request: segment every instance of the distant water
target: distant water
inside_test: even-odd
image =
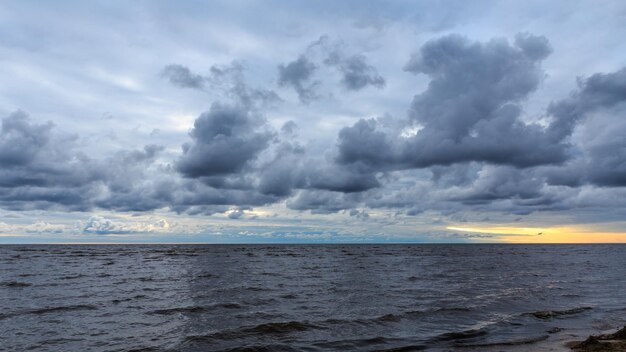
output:
[[[508,350],[533,351],[552,348],[571,337],[626,325],[626,246],[620,245],[36,245],[0,245],[0,351],[367,351],[393,349],[399,350],[467,351]]]

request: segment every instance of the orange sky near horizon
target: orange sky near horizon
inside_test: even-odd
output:
[[[498,235],[492,238],[484,239],[488,241],[495,239],[508,243],[626,243],[626,232],[601,230],[586,226],[579,225],[571,226],[543,227],[525,227],[503,226],[450,226],[445,229],[459,232]]]

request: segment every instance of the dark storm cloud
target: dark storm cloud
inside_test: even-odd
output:
[[[121,150],[105,157],[97,158],[82,154],[77,144],[78,136],[61,134],[49,123],[38,124],[32,121],[25,113],[17,112],[3,119],[3,128],[0,132],[0,145],[5,146],[0,163],[0,208],[16,210],[56,210],[89,211],[97,208],[118,211],[149,211],[162,208],[169,208],[175,211],[208,214],[227,211],[229,205],[254,206],[268,204],[278,201],[276,197],[259,193],[248,185],[239,189],[218,189],[198,180],[180,178],[179,174],[168,165],[162,165],[156,162],[163,146],[149,145],[140,150]],[[233,162],[218,163],[225,158],[210,153],[202,155],[201,150],[209,143],[220,148],[236,142],[232,133],[243,133],[238,137],[251,138],[236,151],[249,150],[251,143],[266,143],[271,134],[254,133],[250,116],[237,114],[244,110],[216,107],[213,114],[205,118],[201,117],[192,135],[198,138],[189,148],[189,152],[181,157],[181,163],[193,170],[193,158],[208,157],[207,161],[215,163],[213,171],[226,172],[240,168],[246,161],[238,159]],[[236,114],[233,120],[228,120],[234,115],[219,115],[228,112]],[[222,186],[231,180],[222,181]],[[240,156],[246,153],[235,153]]]
[[[205,77],[181,65],[168,65],[162,73],[174,86],[223,92],[229,103],[216,102],[196,119],[180,155],[160,161],[164,147],[152,144],[136,150],[121,150],[99,157],[80,151],[80,136],[61,134],[52,123],[35,123],[25,113],[16,112],[3,119],[0,134],[0,207],[7,209],[111,210],[140,212],[166,208],[178,213],[201,214],[227,213],[230,219],[239,219],[254,207],[284,202],[289,208],[323,214],[343,211],[357,219],[369,218],[364,208],[398,209],[399,214],[415,215],[431,209],[449,214],[469,209],[506,211],[515,214],[576,207],[575,197],[581,186],[626,187],[626,121],[626,69],[580,79],[578,88],[568,97],[548,105],[544,124],[525,122],[523,103],[537,89],[545,75],[540,64],[552,51],[546,38],[520,33],[512,43],[502,38],[479,43],[455,34],[428,41],[404,68],[410,73],[426,75],[430,80],[426,89],[412,98],[406,119],[362,119],[338,132],[337,148],[329,150],[309,149],[309,141],[299,140],[296,123],[290,120],[277,131],[265,120],[262,108],[281,99],[270,89],[249,87],[243,75],[244,66],[238,63],[212,67]],[[347,90],[359,90],[369,86],[383,88],[385,81],[362,55],[346,55],[328,46],[326,38],[312,47],[323,49],[324,64],[340,74]],[[316,98],[314,75],[318,67],[312,57],[304,56],[279,68],[279,85],[293,87],[303,102]],[[105,219],[94,218],[82,232],[108,234],[128,232]],[[607,123],[587,126],[588,140],[574,140],[575,129],[590,118]]]
[[[319,165],[309,165],[306,177],[306,188],[339,192],[344,193],[353,193],[365,191],[369,189],[378,187],[381,185],[375,175],[368,170],[357,166],[352,166],[346,167],[332,163]]]
[[[368,64],[364,55],[355,55],[345,58],[343,58],[339,52],[333,52],[325,61],[326,65],[336,66],[340,71],[342,75],[342,82],[345,88],[349,90],[356,91],[360,90],[370,85],[379,89],[384,87],[386,83],[384,78],[380,75],[374,67]]]
[[[599,73],[584,79],[579,79],[579,87],[568,98],[551,104],[548,110],[551,114],[554,120],[550,130],[553,134],[558,136],[571,134],[576,124],[583,120],[597,118],[599,122],[588,127],[593,135],[593,139],[583,144],[577,158],[573,160],[563,168],[554,168],[547,171],[549,183],[560,185],[577,186],[588,183],[599,186],[612,187],[626,186],[626,137],[626,71],[626,67],[615,72],[603,74]]]
[[[164,148],[156,145],[147,145],[141,150],[124,150],[116,152],[109,156],[96,162],[105,170],[100,186],[104,189],[104,194],[93,200],[93,206],[100,208],[119,211],[148,211],[164,207],[170,199],[168,191],[168,185],[164,178],[168,171],[163,168],[155,165],[155,161],[158,155]]]
[[[586,166],[588,173],[588,181],[598,186],[619,187],[626,187],[626,137],[626,130],[625,126],[620,126],[623,128],[614,131],[606,136],[607,139],[601,144],[589,148],[589,160]]]
[[[359,162],[374,166],[396,169],[425,167],[475,161],[516,166],[520,168],[564,162],[568,156],[568,145],[563,140],[566,136],[556,136],[537,124],[522,122],[521,102],[536,89],[545,75],[538,64],[550,53],[550,48],[545,38],[525,34],[517,36],[513,45],[503,39],[495,39],[485,43],[473,42],[459,35],[451,35],[427,42],[405,67],[408,72],[428,75],[431,79],[427,89],[414,97],[409,114],[408,128],[418,128],[417,134],[401,138],[397,130],[393,136],[381,131],[375,121],[361,120],[351,127],[344,128],[339,135],[339,161],[345,163]]]
[[[313,213],[324,214],[334,213],[342,210],[355,208],[361,201],[361,194],[357,193],[351,193],[347,194],[339,192],[326,191],[320,190],[301,190],[293,197],[287,201],[287,207],[296,210],[308,210]]]
[[[357,166],[347,166],[339,165],[334,162],[312,157],[306,153],[305,149],[297,144],[284,142],[276,148],[273,159],[258,169],[256,173],[259,180],[258,189],[261,193],[276,196],[290,196],[295,189],[322,190],[349,193],[361,192],[381,185],[375,175],[367,169]]]
[[[91,186],[105,178],[104,171],[86,155],[71,153],[76,136],[64,136],[53,133],[53,125],[49,122],[42,124],[33,123],[24,112],[16,112],[3,119],[0,140],[0,202],[4,208],[19,210],[24,209],[45,209],[55,207],[63,207],[73,210],[84,210],[89,208],[92,197],[96,197],[99,193]]]
[[[57,204],[76,210],[86,209],[85,198],[94,196],[95,192],[87,185],[101,180],[104,172],[85,155],[70,153],[76,139],[75,135],[61,135],[53,133],[54,126],[49,122],[39,124],[32,122],[26,113],[18,111],[2,119],[2,129],[0,133],[0,202],[5,208],[16,209],[34,209],[51,207]]]
[[[351,193],[363,191],[381,185],[371,172],[357,166],[344,166],[311,158],[297,142],[277,139],[279,135],[288,139],[294,137],[295,123],[286,124],[282,135],[272,130],[255,107],[239,102],[230,104],[213,103],[211,109],[198,117],[189,135],[191,140],[183,145],[183,152],[173,166],[156,162],[163,146],[149,145],[140,150],[121,150],[105,157],[96,158],[81,154],[78,147],[79,136],[66,136],[56,131],[51,123],[38,124],[31,121],[24,113],[18,112],[4,119],[0,143],[4,146],[1,160],[4,166],[0,174],[0,201],[6,209],[31,209],[86,210],[99,209],[140,212],[163,208],[191,214],[210,214],[227,211],[231,206],[248,207],[272,204],[293,194],[294,190],[327,191]]]
[[[284,64],[278,65],[278,84],[281,86],[291,86],[296,92],[301,102],[306,103],[317,98],[315,89],[319,83],[311,79],[318,67],[303,54],[299,58],[285,65]]]
[[[297,143],[283,142],[277,146],[274,155],[271,160],[263,164],[258,171],[258,190],[263,194],[281,197],[289,196],[295,187],[301,187],[303,183],[304,173],[304,169],[303,164],[306,157],[305,149]]]
[[[31,124],[26,113],[18,110],[2,120],[2,127],[0,131],[0,164],[5,168],[17,167],[27,165],[31,163],[43,152],[42,148],[48,144],[51,138],[50,132],[53,127],[53,123],[49,122],[42,124]]]
[[[228,210],[228,206],[258,206],[265,205],[277,202],[280,198],[270,195],[262,194],[253,189],[221,189],[210,187],[201,182],[194,180],[187,180],[170,190],[171,204],[172,208],[179,212],[188,212],[208,213],[223,212]]]
[[[386,165],[391,165],[400,163],[399,152],[397,142],[393,140],[391,135],[379,129],[379,125],[378,121],[371,119],[368,120],[362,119],[352,126],[343,128],[339,133],[338,152],[338,162],[345,164],[349,164],[362,163],[377,168],[381,168]]]
[[[479,163],[464,163],[462,164],[457,164],[449,166],[434,166],[430,168],[433,182],[439,186],[444,187],[461,186],[465,186],[471,183],[478,177],[478,173],[482,168]]]
[[[607,74],[597,73],[588,78],[583,80],[579,80],[579,89],[571,94],[570,98],[551,104],[547,111],[553,116],[554,120],[550,127],[550,132],[557,138],[567,136],[571,134],[576,124],[588,114],[597,110],[609,108],[626,101],[626,68],[623,68],[616,72]]]
[[[162,74],[165,77],[174,85],[185,88],[202,89],[206,80],[202,76],[191,72],[190,69],[182,65],[176,64],[172,64],[167,66],[163,69]]]
[[[267,148],[272,135],[269,131],[260,130],[264,121],[250,110],[242,106],[231,106],[214,103],[209,111],[204,113],[196,119],[193,130],[189,133],[192,141],[183,145],[183,154],[176,167],[184,176],[194,178],[206,176],[226,175],[239,172],[263,150]]]
[[[529,172],[522,173],[517,169],[507,166],[501,166],[497,167],[491,167],[481,170],[480,176],[468,187],[450,196],[449,200],[460,201],[466,204],[483,204],[502,199],[520,199],[524,200],[540,198],[542,195],[541,191],[544,184],[544,180]]]

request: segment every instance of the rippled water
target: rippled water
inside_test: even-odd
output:
[[[12,351],[211,351],[222,350],[271,351],[381,350],[397,348],[402,351],[422,350],[550,350],[573,335],[620,327],[626,323],[626,246],[620,245],[42,245],[32,246],[0,245],[0,349]]]

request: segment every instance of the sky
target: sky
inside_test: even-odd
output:
[[[215,243],[370,242],[477,243],[494,242],[626,242],[626,5],[625,1],[299,1],[60,1],[0,1],[0,243],[147,242]]]

